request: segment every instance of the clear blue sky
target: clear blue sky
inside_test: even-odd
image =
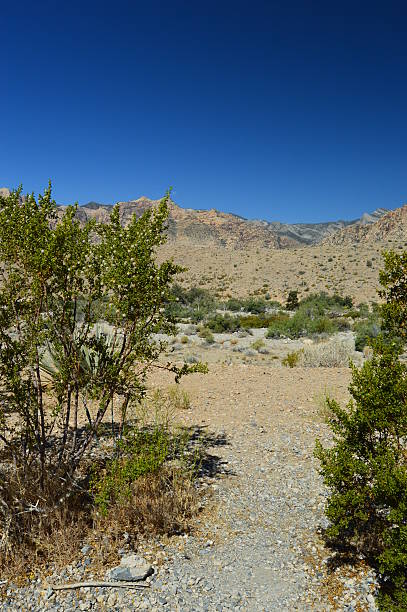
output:
[[[56,198],[60,203],[96,201],[105,203],[145,196],[160,197],[168,186],[174,186],[174,198],[182,207],[217,208],[253,218],[288,221],[313,221],[358,217],[363,211],[383,207],[393,208],[407,201],[407,8],[406,2],[246,1],[155,1],[66,2],[21,0],[17,3],[1,1],[0,72],[0,186],[16,186],[22,181],[25,191],[40,191],[51,177]]]

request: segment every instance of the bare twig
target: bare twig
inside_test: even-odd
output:
[[[66,583],[59,585],[49,584],[48,587],[55,591],[61,590],[65,590],[90,587],[115,588],[149,588],[149,583],[133,582],[93,581],[85,581],[83,582],[70,583]]]

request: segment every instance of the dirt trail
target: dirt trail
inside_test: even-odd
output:
[[[374,578],[363,566],[356,570],[344,567],[334,574],[328,573],[326,561],[330,553],[325,550],[318,535],[318,527],[324,523],[323,508],[326,495],[313,454],[316,436],[327,442],[330,434],[318,409],[318,401],[328,389],[338,400],[346,400],[350,374],[348,369],[293,369],[237,364],[211,366],[209,374],[189,376],[181,382],[192,398],[192,407],[180,415],[185,423],[213,437],[209,460],[205,464],[206,480],[213,495],[198,519],[197,527],[190,536],[172,538],[162,546],[159,562],[149,590],[136,593],[119,589],[108,592],[93,589],[46,599],[40,594],[27,602],[26,610],[131,610],[135,609],[196,611],[229,610],[268,611],[321,610],[375,611],[373,596]],[[151,382],[161,387],[171,383],[171,379],[157,373]],[[22,609],[12,605],[1,610]],[[20,592],[18,602],[25,596]]]

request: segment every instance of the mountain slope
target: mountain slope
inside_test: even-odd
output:
[[[367,224],[360,223],[346,228],[324,239],[323,243],[335,246],[349,245],[359,243],[385,242],[392,241],[407,241],[407,205],[388,212],[373,223]]]
[[[180,244],[189,244],[205,246],[211,245],[236,249],[255,247],[262,248],[291,248],[299,246],[316,244],[328,236],[333,235],[350,226],[364,226],[374,223],[386,213],[386,209],[379,209],[370,214],[366,213],[359,219],[352,221],[335,221],[322,223],[290,224],[260,220],[249,220],[234,214],[221,212],[215,209],[205,210],[197,210],[180,207],[171,201],[168,233],[169,241],[176,241]],[[118,203],[120,210],[120,216],[124,225],[129,222],[133,214],[140,216],[145,210],[158,204],[159,200],[152,200],[144,196],[138,199]],[[81,216],[85,212],[87,218],[93,217],[100,220],[105,220],[112,206],[91,202],[79,208]]]
[[[363,240],[381,239],[381,235],[391,230],[398,237],[406,235],[404,230],[376,228],[378,222],[392,214],[382,207],[371,213],[364,213],[361,218],[351,221],[338,220],[321,223],[306,223],[290,224],[260,220],[249,220],[234,214],[222,212],[213,208],[209,210],[197,210],[181,207],[171,201],[168,228],[168,238],[170,243],[175,242],[180,245],[224,247],[230,249],[265,248],[280,249],[319,244],[322,240],[330,244],[346,244]],[[133,215],[139,216],[146,210],[157,205],[160,200],[153,200],[144,196],[137,199],[118,203],[122,224],[127,225]],[[92,201],[79,207],[77,215],[82,222],[92,218],[100,222],[108,220],[113,205]],[[396,217],[390,217],[391,227],[402,221]],[[7,196],[10,191],[6,188],[0,188],[0,195]],[[61,211],[66,207],[60,206]]]

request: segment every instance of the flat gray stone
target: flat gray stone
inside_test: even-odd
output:
[[[144,559],[134,554],[123,556],[119,566],[111,569],[108,573],[110,579],[114,581],[139,581],[144,580],[153,573],[153,567]]]

